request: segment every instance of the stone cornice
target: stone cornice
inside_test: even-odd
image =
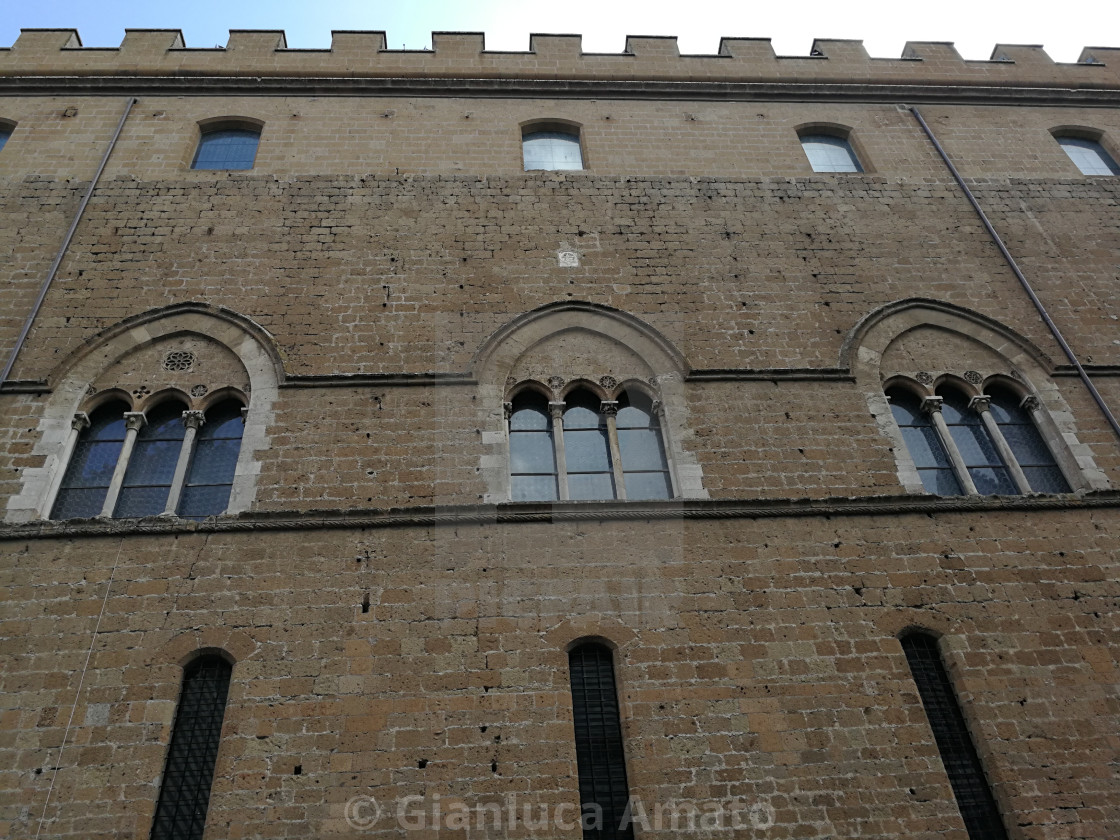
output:
[[[879,103],[1048,105],[1092,107],[1120,107],[1120,89],[1105,87],[1053,87],[1024,84],[882,84],[861,82],[841,83],[786,81],[729,82],[602,79],[463,78],[428,77],[151,75],[89,75],[22,75],[0,76],[0,95],[126,95],[383,96],[694,100],[703,101],[844,101]]]
[[[397,528],[449,526],[468,524],[530,524],[589,521],[720,520],[818,517],[882,516],[1045,511],[1080,511],[1120,508],[1120,492],[1113,491],[1081,495],[991,497],[939,497],[920,495],[820,499],[676,500],[661,502],[569,502],[431,506],[377,510],[282,512],[257,512],[196,522],[175,517],[157,517],[129,520],[103,519],[35,522],[0,527],[0,541],[84,537],[144,536],[153,534],[208,533]]]

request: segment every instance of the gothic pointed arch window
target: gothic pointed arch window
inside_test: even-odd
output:
[[[977,493],[984,495],[1015,495],[1019,491],[990,431],[986,426],[979,412],[973,409],[968,396],[956,387],[944,386],[936,391],[942,399],[942,412],[951,437]]]
[[[73,423],[73,433],[77,434],[77,441],[74,447],[50,515],[51,519],[87,518],[99,515],[102,511],[126,436],[125,415],[128,405],[120,401],[114,400],[102,405],[90,415],[78,414]]]
[[[990,393],[970,395],[955,383],[943,383],[933,396],[920,399],[912,390],[895,384],[886,390],[892,413],[908,453],[927,492],[942,495],[1014,495],[1032,493],[1069,493],[1071,486],[1027,407],[1036,414],[1039,410],[1037,398],[1029,395],[1025,397],[999,381],[990,386]]]
[[[554,442],[547,398],[535,391],[525,390],[513,399],[509,427],[510,462],[511,468],[511,497],[513,501],[549,501],[559,499],[558,492],[556,458]]]
[[[160,403],[144,412],[131,411],[124,401],[113,400],[98,408],[89,419],[79,413],[74,422],[75,440],[70,458],[49,517],[55,519],[102,517],[132,518],[170,514],[196,519],[223,513],[228,506],[243,435],[242,403],[235,399],[226,399],[205,412],[187,409],[186,404],[173,400]]]
[[[195,659],[185,669],[151,833],[150,840],[200,840],[203,836],[233,667],[219,654],[208,654]]]
[[[926,491],[938,495],[961,495],[963,491],[955,475],[949,455],[919,397],[909,390],[899,387],[887,388],[892,413]]]
[[[520,501],[580,500],[585,501],[670,499],[675,492],[656,404],[649,395],[636,388],[623,389],[615,400],[605,400],[588,388],[580,387],[568,392],[562,401],[550,401],[534,389],[524,388],[515,394],[510,406],[509,439],[511,500]]]
[[[915,631],[903,635],[900,640],[908,664],[970,840],[1007,840],[1007,834],[994,797],[953,687],[938,650],[937,640],[927,633]]]
[[[178,508],[179,515],[186,518],[199,519],[224,512],[227,508],[231,492],[244,429],[242,405],[237,400],[227,399],[205,413],[204,422],[197,435]]]
[[[183,421],[185,405],[176,401],[169,401],[152,408],[146,415],[144,425],[139,430],[129,458],[113,514],[115,518],[152,516],[163,513],[166,509],[186,431]]]
[[[1050,449],[1025,406],[1038,410],[1038,399],[1032,396],[1023,397],[1008,387],[996,384],[988,388],[991,399],[990,411],[1000,431],[1032,491],[1040,493],[1069,493],[1071,489]]]

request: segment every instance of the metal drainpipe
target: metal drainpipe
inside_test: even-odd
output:
[[[116,129],[86,192],[82,198],[68,230],[52,263],[29,315],[26,320],[0,377],[0,388],[6,383],[50,288],[91,197],[113,151],[133,106],[138,101],[136,97],[130,97]]]
[[[1031,286],[964,180],[916,107],[908,107],[961,189],[993,241],[1034,305],[1046,325],[1102,412],[1115,434],[1120,438],[1120,424],[1091,380],[1089,376]]]

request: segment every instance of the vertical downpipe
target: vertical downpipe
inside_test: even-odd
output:
[[[1088,374],[1052,319],[988,218],[970,189],[916,107],[908,107],[978,216],[987,232],[1025,291],[1066,357],[1076,370],[1081,380],[1102,412],[1115,434],[1120,438],[1120,424],[1091,380]]]
[[[0,377],[0,389],[7,382],[19,354],[46,297],[90,199],[113,151],[133,106],[138,101],[136,97],[130,97],[114,133],[87,190],[83,196],[68,230],[51,265],[37,297],[11,352]]]

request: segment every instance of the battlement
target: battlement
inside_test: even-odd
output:
[[[871,58],[860,40],[815,40],[810,56],[777,56],[766,38],[723,38],[715,55],[681,55],[675,37],[629,36],[622,54],[584,53],[580,35],[532,34],[528,52],[487,51],[482,33],[434,32],[431,50],[388,50],[384,31],[333,31],[330,49],[289,49],[283,30],[231,30],[226,46],[202,49],[187,47],[180,30],[129,29],[118,48],[84,48],[76,29],[24,29],[12,47],[0,49],[0,76],[150,76],[330,78],[421,78],[621,80],[684,82],[788,82],[1086,88],[1120,88],[1120,47],[1085,47],[1077,63],[1055,63],[1040,46],[996,45],[990,61],[964,60],[950,42],[908,42],[900,58]]]

